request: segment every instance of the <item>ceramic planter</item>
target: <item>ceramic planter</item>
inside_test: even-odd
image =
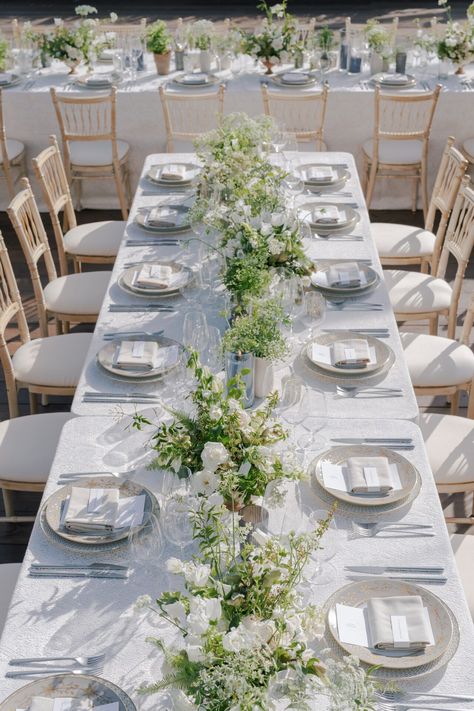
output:
[[[212,58],[210,50],[201,50],[199,56],[200,68],[201,72],[205,73],[209,73],[211,70],[211,64]]]
[[[243,403],[245,408],[250,407],[254,401],[254,358],[253,353],[225,352],[225,364],[226,380],[228,381],[240,375],[245,388],[244,399]],[[243,373],[244,370],[248,372]]]
[[[255,357],[254,362],[254,393],[257,398],[264,398],[273,390],[274,382],[274,372],[273,363],[267,359],[263,358]]]
[[[158,75],[165,75],[169,74],[170,68],[171,54],[171,50],[166,53],[162,54],[153,54]]]

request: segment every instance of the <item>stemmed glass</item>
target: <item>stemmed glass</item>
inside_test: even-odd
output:
[[[294,342],[293,329],[293,322],[303,307],[303,284],[300,277],[295,276],[282,281],[277,287],[277,292],[281,297],[282,306],[290,319],[290,323],[288,329],[289,333],[288,342],[290,349]]]
[[[209,333],[206,315],[202,311],[195,309],[186,312],[183,324],[183,344],[187,347],[197,350],[201,354],[209,342]]]
[[[166,538],[172,544],[178,547],[180,552],[180,557],[184,558],[184,549],[192,543],[193,539],[193,530],[189,512],[189,503],[187,495],[175,493],[166,501],[163,514],[163,524]]]
[[[295,210],[295,203],[297,196],[302,194],[305,186],[301,176],[292,171],[291,165],[289,165],[287,174],[282,181],[282,185],[285,193],[289,200],[289,206],[291,210]]]
[[[330,522],[327,529],[322,538],[322,545],[311,554],[309,563],[306,569],[306,578],[311,585],[327,585],[336,577],[336,569],[329,561],[337,554],[339,547],[339,542],[337,534],[337,524],[334,516]],[[328,511],[324,510],[311,510],[307,508],[303,508],[302,525],[300,533],[303,526],[308,532],[317,529],[322,521],[326,519],[328,515]]]
[[[202,359],[202,363],[210,368],[211,372],[215,374],[221,371],[224,366],[224,362],[221,344],[221,335],[219,329],[214,326],[208,326],[208,333],[207,346],[203,353]]]
[[[189,276],[189,279],[186,284],[182,287],[181,292],[188,303],[192,306],[197,307],[204,290],[201,271],[200,267],[193,267]]]
[[[131,559],[135,564],[157,567],[160,561],[164,548],[164,541],[163,532],[158,518],[155,513],[150,513],[143,526],[133,525],[130,528],[128,538]]]
[[[312,290],[304,293],[303,300],[303,308],[299,320],[305,328],[299,332],[299,342],[303,344],[314,337],[316,333],[324,321],[326,314],[326,302],[324,296],[319,292]],[[308,329],[309,331],[309,339],[308,336]]]
[[[297,438],[297,443],[303,452],[308,449],[322,449],[326,443],[326,439],[318,433],[324,428],[327,414],[327,406],[325,394],[323,391],[313,388],[307,388],[304,392],[297,408],[303,412],[303,417],[301,423],[305,431]]]

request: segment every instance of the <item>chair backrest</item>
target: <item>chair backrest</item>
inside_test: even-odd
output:
[[[271,116],[300,142],[315,142],[318,150],[323,149],[323,136],[328,94],[328,86],[324,84],[322,91],[295,95],[279,92],[269,91],[267,84],[262,84],[261,89],[265,115]]]
[[[421,140],[427,145],[441,86],[437,85],[433,91],[428,93],[411,95],[407,94],[383,93],[378,85],[375,90],[374,152],[378,153],[378,140]]]
[[[439,256],[444,239],[449,218],[460,186],[469,164],[466,158],[454,146],[455,139],[449,136],[442,156],[430,201],[425,226],[426,230],[433,230],[436,215],[439,210],[440,218],[437,229],[433,258],[433,272],[436,272]]]
[[[461,335],[460,342],[470,347],[471,343],[471,333],[474,322],[474,292],[472,292],[470,296],[469,304],[466,313],[463,324]]]
[[[7,328],[12,321],[16,322],[19,331],[21,343],[25,343],[30,340],[30,336],[27,322],[17,284],[7,249],[2,235],[0,232],[0,363],[4,371],[10,417],[18,416],[18,404],[15,377],[11,358],[8,348],[6,333]]]
[[[52,224],[58,252],[61,275],[66,275],[68,271],[67,257],[65,252],[63,239],[65,231],[76,227],[77,223],[66,172],[59,147],[55,135],[49,137],[51,145],[45,149],[33,160],[33,164],[36,176],[41,186]],[[64,230],[60,217],[63,212]]]
[[[174,139],[192,141],[202,134],[219,125],[223,115],[224,97],[225,89],[224,85],[220,85],[216,92],[196,93],[180,93],[168,91],[166,87],[160,86],[159,91],[162,105],[167,137],[167,151],[171,153],[174,149]]]
[[[44,259],[48,281],[56,280],[57,274],[46,232],[29,182],[26,178],[21,178],[22,189],[10,203],[7,209],[8,214],[22,248],[28,267],[33,286],[38,313],[41,335],[47,337],[48,333],[47,315],[43,290],[38,267],[40,260]]]
[[[448,323],[448,337],[454,338],[458,305],[462,287],[465,271],[474,246],[474,191],[469,185],[469,177],[465,176],[455,202],[447,228],[445,241],[441,253],[436,276],[441,278],[445,277],[449,256],[453,256],[457,263],[456,274],[452,288],[453,292]]]
[[[108,94],[95,97],[74,97],[70,95],[59,94],[53,86],[50,90],[60,130],[63,147],[65,163],[68,169],[70,164],[70,158],[69,141],[80,141],[87,142],[108,140],[112,142],[112,155],[114,162],[118,160],[118,156],[116,132],[116,90],[115,86]]]

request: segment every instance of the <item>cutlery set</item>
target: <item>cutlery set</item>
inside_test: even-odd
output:
[[[160,330],[155,332],[139,331],[124,331],[108,332],[104,333],[102,337],[104,341],[125,340],[131,340],[135,339],[146,340],[155,340],[163,334],[164,330]]]
[[[428,524],[413,522],[359,522],[353,521],[352,524],[351,538],[372,538],[383,532],[393,533],[398,535],[416,537],[430,537],[435,536],[432,524]]]
[[[392,398],[403,397],[403,391],[399,388],[392,388],[380,386],[376,386],[363,388],[358,386],[348,386],[336,385],[336,395],[343,398],[354,398],[358,396],[366,398]],[[403,443],[398,443],[399,446],[395,447],[396,442],[391,442],[390,445],[394,448],[413,449],[413,446],[407,445]]]
[[[413,449],[414,447],[412,438],[395,438],[373,437],[341,437],[339,438],[331,438],[331,442],[342,444],[354,445],[361,444],[377,445],[389,448],[403,448],[408,447]]]
[[[147,304],[139,304],[135,305],[123,304],[109,304],[109,312],[113,313],[156,312],[175,313],[176,309],[172,306],[168,304],[149,303]]]
[[[86,391],[83,396],[82,401],[88,403],[138,403],[161,404],[161,401],[158,395],[155,395],[144,392],[134,392],[130,393],[126,392],[102,392]]]
[[[47,676],[51,674],[67,673],[77,675],[92,675],[99,676],[102,672],[105,660],[105,653],[95,655],[71,657],[47,657],[25,658],[13,659],[9,661],[9,666],[24,666],[29,668],[16,671],[8,671],[5,675],[6,678],[15,678],[41,676]],[[53,662],[57,664],[49,664]]]
[[[128,577],[128,567],[106,563],[103,564],[97,563],[86,565],[73,564],[55,565],[51,565],[34,563],[30,566],[29,573],[30,577],[54,577],[69,578],[73,577],[84,578],[116,578],[124,579]]]
[[[182,246],[182,243],[188,242],[193,238],[187,237],[184,241],[183,239],[179,240],[177,239],[169,240],[152,238],[144,240],[145,239],[127,239],[125,242],[125,246],[129,247],[133,247],[162,246]]]
[[[328,333],[334,333],[350,331],[361,335],[365,335],[372,336],[378,338],[386,338],[390,337],[390,333],[388,328],[381,327],[379,328],[352,328],[340,329],[335,328],[331,329],[322,329],[323,332]]]

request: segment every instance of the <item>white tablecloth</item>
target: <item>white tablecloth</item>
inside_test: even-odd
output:
[[[174,396],[159,383],[143,385],[122,383],[109,377],[96,365],[96,354],[104,344],[103,333],[108,331],[137,329],[155,331],[163,328],[166,336],[182,341],[183,316],[189,307],[183,297],[169,298],[165,301],[176,306],[176,313],[112,313],[108,311],[110,303],[141,304],[144,300],[124,292],[117,283],[125,263],[167,256],[174,254],[189,265],[197,261],[198,244],[195,240],[187,251],[174,247],[129,247],[122,243],[111,278],[110,286],[101,311],[83,372],[73,402],[72,411],[79,415],[111,414],[111,404],[82,403],[85,391],[119,392],[136,391],[157,392],[166,403]],[[382,410],[385,417],[416,420],[418,408],[402,353],[398,331],[383,280],[377,288],[366,297],[366,301],[384,304],[383,311],[362,311],[328,310],[323,328],[387,327],[390,331],[390,338],[384,340],[393,350],[396,356],[394,365],[380,385],[391,388],[401,388],[403,397],[384,397],[360,393],[353,399],[337,396],[334,385],[326,383],[311,375],[302,358],[294,358],[278,367],[277,383],[292,370],[301,375],[310,385],[324,389],[327,397],[328,413],[330,417],[359,417],[362,411],[367,418],[378,418]],[[347,241],[313,240],[307,244],[309,256],[317,261],[328,259],[370,259],[374,268],[382,275],[382,271],[375,247],[370,235],[370,225],[353,158],[347,153],[308,154],[308,159],[349,165],[351,178],[344,189],[352,193],[352,197],[327,197],[326,201],[345,203],[357,203],[360,220],[353,230],[353,234],[365,236],[363,241]],[[133,223],[136,212],[142,206],[156,204],[158,192],[142,178],[134,202],[124,239],[146,239],[146,234]],[[144,174],[151,164],[167,162],[169,158],[165,155],[150,155],[145,162]],[[205,307],[210,323],[224,328],[224,321],[214,312]],[[192,161],[192,154],[174,155],[174,160]],[[299,197],[299,201],[323,202],[320,198]],[[135,411],[135,405],[123,404],[124,411]]]
[[[91,555],[91,559],[129,564],[133,567],[129,580],[31,579],[26,572],[31,562],[60,563],[86,560],[49,543],[36,522],[0,644],[0,700],[27,682],[23,680],[9,680],[4,677],[9,659],[15,657],[106,652],[107,656],[102,676],[124,688],[133,698],[138,708],[147,711],[163,711],[170,707],[159,704],[155,697],[139,697],[135,690],[142,682],[161,678],[161,653],[143,641],[147,635],[157,636],[169,643],[172,633],[155,618],[137,615],[132,608],[138,595],[149,594],[154,597],[175,585],[163,571],[163,560],[157,570],[134,564],[126,547],[121,553]],[[410,508],[392,519],[418,521],[425,519],[433,523],[436,537],[405,539],[382,538],[347,540],[349,521],[338,516],[340,549],[332,562],[337,570],[329,586],[314,586],[314,600],[321,603],[336,590],[351,581],[343,566],[369,564],[444,565],[448,583],[428,587],[451,607],[459,623],[461,635],[459,648],[447,667],[433,674],[401,684],[408,689],[466,694],[474,694],[474,679],[471,671],[474,654],[473,628],[454,562],[441,509],[419,430],[412,422],[360,420],[331,420],[323,432],[327,438],[365,434],[373,436],[392,434],[415,439],[415,450],[403,454],[419,469],[423,482],[421,492]],[[114,420],[104,417],[85,417],[74,419],[65,425],[45,494],[45,499],[57,490],[57,476],[64,472],[107,470],[102,458],[107,450],[97,445],[97,439]],[[160,492],[159,475],[141,470],[136,479]],[[322,507],[307,486],[305,502],[308,506]],[[175,555],[176,551],[169,548],[164,555]],[[468,704],[461,703],[455,707],[468,708]]]
[[[136,83],[125,82],[118,90],[118,136],[131,145],[130,159],[132,175],[132,185],[134,190],[146,155],[165,150],[165,130],[158,88],[168,78],[158,77],[150,62],[146,71],[140,75]],[[363,90],[360,83],[367,75],[349,75],[333,71],[326,75],[330,88],[326,120],[325,139],[330,150],[350,152],[356,156],[359,170],[361,169],[361,144],[372,136],[374,103],[373,91]],[[23,85],[4,91],[4,107],[8,136],[22,140],[26,144],[28,163],[31,167],[31,159],[47,146],[49,134],[59,133],[49,91],[51,85],[60,90],[71,78],[51,67],[42,75],[36,77],[34,85],[26,92]],[[468,118],[474,110],[474,91],[464,91],[459,77],[453,76],[442,82],[445,88],[440,97],[431,135],[429,162],[429,181],[432,186],[446,138],[452,134],[460,143],[474,133]],[[254,71],[233,78],[228,70],[220,75],[227,84],[224,109],[226,113],[242,111],[254,116],[263,113],[260,85],[264,77]],[[382,209],[409,208],[411,204],[411,185],[399,180],[383,181],[378,182],[372,207]],[[84,190],[84,207],[115,208],[118,203],[112,188],[107,181],[93,181]],[[419,74],[433,87],[437,80],[433,73],[437,70],[434,64],[431,74]],[[0,199],[6,204],[6,191],[2,188]],[[93,94],[79,88],[76,93],[82,95]],[[189,145],[180,148],[189,151]],[[424,91],[419,85],[416,91]]]

